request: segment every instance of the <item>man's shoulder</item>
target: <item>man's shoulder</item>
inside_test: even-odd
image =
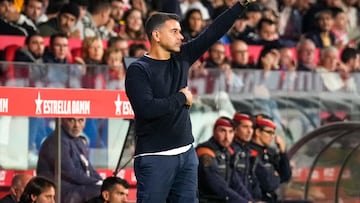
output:
[[[93,198],[85,202],[86,203],[103,203],[104,202],[100,197],[96,197],[94,198]]]
[[[16,203],[16,201],[12,198],[10,194],[7,195],[1,199],[0,198],[0,203]]]

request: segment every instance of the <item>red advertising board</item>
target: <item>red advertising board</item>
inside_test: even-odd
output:
[[[0,87],[0,116],[20,116],[43,117],[77,117],[114,118],[133,118],[134,114],[124,90],[107,90],[75,89],[24,88]]]

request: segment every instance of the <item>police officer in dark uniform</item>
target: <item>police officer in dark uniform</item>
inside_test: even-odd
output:
[[[232,144],[232,148],[234,149],[235,153],[233,157],[233,167],[235,171],[238,175],[241,180],[241,183],[238,192],[243,196],[249,200],[256,201],[261,200],[261,192],[260,187],[258,181],[254,180],[256,177],[253,169],[250,157],[250,149],[248,144],[251,140],[253,133],[253,118],[250,113],[240,112],[235,112],[233,119],[235,126],[235,133],[234,140]]]
[[[252,141],[249,145],[251,149],[250,154],[253,161],[253,165],[255,172],[256,177],[261,189],[261,196],[263,201],[267,202],[272,203],[277,201],[277,196],[275,190],[279,187],[281,183],[288,182],[291,177],[291,169],[288,157],[287,156],[285,143],[283,139],[275,134],[276,125],[273,121],[271,117],[263,114],[259,114],[255,116],[255,121],[254,132],[253,136]],[[278,149],[277,150],[270,147],[273,140],[276,144]]]
[[[248,200],[240,195],[236,190],[240,180],[231,168],[231,156],[235,153],[231,147],[234,136],[234,125],[232,119],[225,117],[221,117],[216,120],[213,131],[213,136],[206,142],[198,145],[196,149],[199,160],[199,185],[200,203],[248,203]]]

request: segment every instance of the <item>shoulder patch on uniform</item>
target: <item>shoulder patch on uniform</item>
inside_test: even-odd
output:
[[[214,157],[209,156],[211,155],[206,154],[202,155],[199,159],[200,163],[202,163],[203,166],[205,167],[209,167],[213,164],[212,163]]]
[[[196,152],[198,157],[200,157],[204,155],[208,155],[213,158],[215,158],[215,156],[216,156],[214,151],[207,147],[201,147],[197,149]]]

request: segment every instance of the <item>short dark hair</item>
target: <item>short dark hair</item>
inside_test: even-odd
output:
[[[275,23],[274,21],[267,18],[262,18],[259,22],[257,26],[257,30],[261,30],[263,26],[263,24],[274,25],[276,25],[276,21]]]
[[[131,57],[135,56],[136,51],[139,50],[148,50],[145,44],[141,43],[134,43],[130,45],[129,50],[129,56]]]
[[[25,188],[20,198],[20,202],[32,202],[31,196],[33,195],[37,196],[44,192],[46,190],[50,188],[52,188],[56,189],[56,186],[54,182],[44,177],[36,176],[38,177],[33,177],[28,183]]]
[[[345,63],[346,63],[350,60],[352,59],[356,59],[356,58],[359,53],[356,49],[352,48],[348,48],[350,47],[346,48],[342,51],[341,56],[341,61]]]
[[[27,6],[31,0],[24,0],[24,6]],[[34,0],[41,3],[44,5],[44,0]]]
[[[162,26],[166,21],[171,20],[175,20],[179,22],[181,20],[179,16],[175,14],[171,13],[157,12],[148,18],[145,24],[145,30],[149,40],[151,40],[152,34],[153,31],[158,28]]]
[[[111,4],[109,0],[89,0],[88,12],[93,15],[96,14],[98,14],[102,11],[106,9],[111,9]]]
[[[128,189],[129,187],[129,183],[124,179],[118,177],[112,176],[113,177],[108,177],[104,180],[102,185],[101,188],[101,192],[105,191],[109,191],[110,190],[117,184],[122,185],[124,188]]]
[[[51,47],[53,45],[56,38],[68,38],[68,36],[64,33],[54,33],[56,34],[52,34],[50,37],[50,42],[49,43]]]
[[[30,41],[33,37],[38,36],[43,37],[38,33],[33,33],[29,35],[25,38],[25,45],[29,45]]]

